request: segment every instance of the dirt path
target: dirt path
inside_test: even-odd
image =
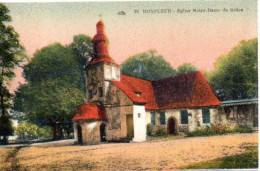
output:
[[[16,147],[11,150],[9,152],[6,156],[4,162],[6,164],[2,169],[2,170],[9,171],[19,171],[21,170],[19,162],[18,158],[17,160],[17,155],[20,149],[24,147]]]
[[[110,144],[104,144],[93,146],[74,146],[52,147],[46,147],[42,148],[38,147],[25,147],[19,150],[17,149],[10,154],[11,157],[18,153],[18,154],[13,162],[13,167],[22,168],[29,170],[131,170],[135,170],[172,169],[187,165],[222,157],[241,153],[245,152],[244,146],[248,146],[257,145],[258,141],[258,133],[252,133],[250,134],[237,134],[220,136],[188,138],[176,140],[157,141],[138,143]]]

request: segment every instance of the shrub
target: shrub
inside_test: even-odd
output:
[[[249,133],[253,132],[252,128],[248,126],[237,126],[233,128],[232,129],[229,122],[216,122],[216,123],[204,126],[205,127],[198,128],[194,131],[186,133],[188,134],[186,135],[190,137],[198,136],[202,136],[219,135],[229,133]]]
[[[35,138],[42,137],[47,138],[52,136],[52,130],[51,128],[46,126],[44,127],[39,127],[35,124],[26,121],[22,121],[24,122],[19,123],[18,127],[16,129],[16,134],[22,139]]]
[[[237,126],[233,128],[234,133],[235,132],[244,133],[252,133],[253,132],[252,128],[246,125],[242,126],[242,125],[238,126]]]
[[[168,133],[166,129],[159,129],[155,132],[155,136],[163,136],[168,135]]]
[[[153,132],[153,125],[149,123],[148,125],[147,123],[147,134],[148,136],[152,136]]]

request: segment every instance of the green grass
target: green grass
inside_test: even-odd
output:
[[[185,138],[185,136],[177,135],[172,135],[166,134],[168,135],[154,136],[148,136],[147,139],[149,141],[166,140],[172,140]]]
[[[258,168],[258,147],[254,147],[256,146],[252,147],[247,147],[247,152],[242,154],[231,156],[226,157],[213,160],[196,164],[180,168],[182,169],[221,169],[228,168],[226,169],[235,168]]]

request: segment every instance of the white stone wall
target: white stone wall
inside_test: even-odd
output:
[[[179,127],[188,126],[188,130],[191,131],[193,131],[200,126],[210,125],[211,124],[203,123],[202,109],[201,108],[199,109],[171,109],[165,110],[166,118],[166,125],[170,117],[175,117],[177,121],[177,123]],[[214,122],[219,121],[219,117],[218,110],[215,108],[211,108],[210,111],[210,122],[212,123],[216,123]],[[182,124],[181,121],[181,110],[187,110],[188,114],[189,114],[188,119],[188,124]],[[146,125],[150,123],[151,123],[151,111],[149,110],[150,111],[146,111]],[[157,117],[159,113],[159,111],[156,111],[156,119],[158,119]],[[156,125],[160,124],[158,123],[160,122],[156,121]]]
[[[109,65],[105,64],[104,67],[104,79],[107,80],[113,80],[120,81],[120,68],[117,66]]]
[[[189,109],[187,110],[189,115],[188,118],[189,127],[188,128],[189,131],[194,131],[198,126],[198,121],[200,126],[202,125],[202,109]]]
[[[179,125],[181,124],[180,110],[178,109],[169,109],[171,110],[167,110],[165,111],[166,115],[166,125],[167,123],[169,118],[171,117],[175,117],[176,118],[178,123],[176,124]]]
[[[146,125],[151,123],[151,112],[149,111],[145,111],[146,115]]]
[[[146,141],[146,119],[145,106],[143,105],[133,105],[133,113],[134,129],[134,136],[133,141],[136,142],[141,142]]]
[[[77,123],[73,122],[74,132],[74,142],[78,142],[78,134],[77,127]]]
[[[221,114],[218,113],[218,109],[216,108],[212,108],[211,110],[210,108],[211,119],[210,117],[211,123],[214,123],[218,121],[221,121]]]

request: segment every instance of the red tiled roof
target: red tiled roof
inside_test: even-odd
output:
[[[133,102],[138,103],[145,103],[145,108],[149,110],[150,109],[160,109],[183,108],[195,107],[210,106],[216,106],[220,104],[219,100],[216,96],[213,89],[207,81],[205,77],[199,72],[192,72],[194,73],[184,74],[179,76],[166,78],[156,81],[147,81],[140,79],[123,75],[122,74],[120,82],[116,81],[112,81],[112,83],[122,90]],[[140,93],[140,97],[136,94],[136,93]]]
[[[144,80],[132,77],[127,76],[125,75],[121,75],[120,79],[120,83],[119,81],[112,81],[112,83],[122,90],[133,102],[138,103],[145,103],[149,106],[155,102],[155,97],[154,99],[153,92],[152,83],[149,81]],[[136,94],[141,93],[140,96],[140,97]],[[147,99],[150,99],[148,102]]]
[[[87,104],[80,105],[76,111],[74,117],[72,119],[73,121],[80,120],[107,120],[107,118],[103,109],[101,106],[101,105],[89,103],[85,103]]]
[[[204,106],[216,106],[220,104],[219,100],[215,95],[214,91],[201,72],[194,72],[186,74],[174,77],[171,77],[153,82],[154,93],[158,104],[159,108],[163,109],[176,108],[203,107]]]

